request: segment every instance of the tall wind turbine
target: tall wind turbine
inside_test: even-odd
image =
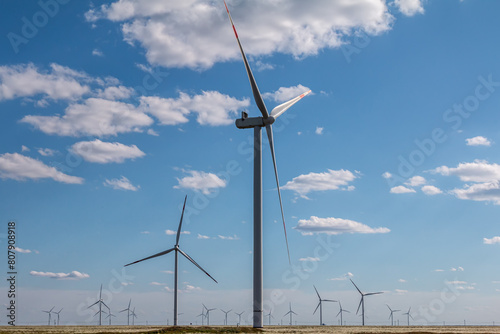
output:
[[[289,108],[310,92],[308,91],[291,100],[276,107],[269,113],[265,105],[242,47],[227,5],[224,0],[225,7],[233,29],[244,63],[255,101],[263,117],[254,117],[248,118],[248,113],[242,112],[242,118],[236,120],[236,127],[240,129],[254,128],[254,184],[253,188],[254,196],[253,202],[254,208],[254,247],[253,252],[254,256],[253,271],[253,310],[254,314],[253,319],[253,328],[259,328],[263,327],[263,298],[262,235],[262,219],[263,215],[262,204],[262,140],[261,128],[265,126],[269,142],[274,169],[278,193],[285,238],[289,263],[291,264],[283,209],[274,149],[274,144],[272,126],[275,120]]]
[[[59,325],[60,315],[60,314],[63,309],[62,307],[61,310],[58,312],[54,312],[52,313],[57,314],[57,325]]]
[[[196,317],[200,317],[201,315],[202,319],[202,327],[204,324],[204,318],[206,317],[206,313],[205,315],[204,310],[205,309],[203,306],[201,314],[200,314]]]
[[[225,325],[227,326],[228,322],[227,321],[228,313],[232,311],[232,309],[228,311],[225,311],[221,309],[222,312],[225,313],[225,317],[224,324]]]
[[[216,308],[209,309],[203,304],[202,304],[204,307],[206,311],[207,322],[207,326],[209,326],[209,312],[214,311],[212,310],[216,310]]]
[[[99,310],[95,315],[99,314],[99,325],[102,325],[102,305],[109,309],[109,307],[103,302],[102,297],[102,285],[101,283],[99,298],[96,302],[88,307],[89,308],[93,307],[94,305],[99,304]]]
[[[319,307],[320,310],[320,326],[323,325],[322,316],[322,302],[338,302],[335,300],[321,299],[321,298],[315,286],[313,285],[314,288],[317,294],[319,301],[319,302],[316,308],[313,313],[313,316]]]
[[[409,320],[411,316],[412,320],[414,320],[410,313],[411,309],[411,307],[410,307],[407,313],[403,313],[403,315],[407,315],[407,323],[408,327],[410,325]]]
[[[393,310],[389,307],[390,306],[386,304],[386,305],[389,309],[390,310],[390,314],[389,319],[391,319],[391,326],[394,326],[393,317],[393,313],[400,311],[401,310]]]
[[[364,301],[364,297],[366,296],[380,294],[384,292],[365,293],[361,292],[361,291],[352,280],[351,278],[350,280],[352,283],[356,288],[361,295],[361,299],[356,314],[358,314],[360,306],[362,309],[362,323],[363,327],[365,324],[365,320]]]
[[[271,318],[275,319],[274,318],[274,316],[272,316],[271,311],[271,309],[267,315],[266,315],[268,318],[268,324],[270,327],[271,323]]]
[[[234,312],[238,315],[239,318],[238,323],[238,325],[241,325],[241,315],[246,311],[242,311],[244,312],[238,313]]]
[[[55,307],[56,306],[52,307],[49,311],[41,310],[43,311],[41,312],[48,313],[48,324],[50,327],[51,315],[52,311]]]
[[[289,303],[289,311],[283,316],[289,315],[290,317],[290,326],[292,326],[293,325],[292,320],[292,316],[293,314],[297,315],[293,310],[292,312],[291,303]]]
[[[108,313],[108,314],[106,318],[109,318],[109,325],[111,325],[111,317],[116,317],[116,315],[112,314],[111,310],[109,308]]]
[[[160,256],[165,255],[173,251],[175,252],[175,256],[174,285],[174,326],[177,326],[178,322],[178,312],[177,308],[178,304],[177,300],[178,292],[178,253],[180,253],[208,276],[217,283],[217,281],[211,276],[186,253],[179,248],[179,241],[181,233],[182,224],[185,207],[186,205],[187,195],[186,195],[178,228],[177,233],[176,239],[176,243],[174,247],[169,249],[137,261],[124,265],[127,266],[146,260]]]
[[[340,315],[341,326],[343,326],[344,322],[343,324],[343,320],[342,313],[345,312],[350,313],[350,311],[343,309],[340,300],[339,303],[340,309],[338,315],[337,313],[337,318]]]
[[[130,314],[131,298],[129,301],[128,307],[126,309],[119,311],[119,313],[127,311],[127,325],[131,325],[129,323],[130,318]]]
[[[135,306],[134,308],[131,312],[132,320],[132,325],[135,325],[135,318],[137,318],[137,315],[135,313]]]

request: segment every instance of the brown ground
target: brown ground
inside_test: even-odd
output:
[[[14,327],[0,326],[0,334],[11,333],[61,334],[77,333],[86,334],[138,333],[237,333],[323,333],[354,334],[408,333],[417,334],[445,333],[447,334],[456,333],[464,334],[495,333],[500,333],[500,326],[448,326],[444,327],[440,326],[435,327],[427,326],[413,326],[409,327],[403,326],[398,327],[380,326],[347,326],[343,327],[335,326],[274,326],[266,327],[261,330],[257,330],[250,327],[231,327],[213,326],[209,327],[197,326],[170,327],[160,326],[61,326],[57,327],[51,326],[18,326]]]

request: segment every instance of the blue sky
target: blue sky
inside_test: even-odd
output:
[[[500,74],[497,15],[500,3],[471,1],[363,0],[352,6],[349,1],[279,2],[263,1],[228,1],[235,25],[269,109],[311,88],[313,93],[295,105],[275,122],[275,146],[292,262],[288,263],[271,160],[266,140],[263,153],[264,213],[264,268],[266,309],[279,322],[291,301],[299,324],[317,324],[315,285],[324,298],[341,299],[348,325],[361,322],[354,313],[360,300],[348,276],[364,291],[385,291],[366,300],[367,324],[388,324],[388,308],[411,310],[416,324],[500,322],[494,311],[500,290],[500,273],[495,261],[500,241],[497,218],[500,204],[500,156],[495,152],[499,137]],[[201,305],[244,312],[243,321],[250,321],[252,262],[252,191],[251,130],[238,130],[233,123],[243,109],[258,116],[239,51],[222,2],[193,0],[176,4],[154,1],[127,0],[103,2],[49,0],[29,3],[2,2],[1,44],[0,65],[0,195],[0,220],[17,222],[19,310],[18,323],[41,324],[47,320],[41,309],[64,308],[60,323],[92,324],[97,320],[86,307],[94,302],[101,284],[113,313],[126,307],[131,297],[140,323],[161,324],[172,320],[173,256],[166,256],[122,269],[124,264],[172,247],[185,194],[188,198],[181,247],[220,282],[216,284],[181,258],[180,324],[198,321]],[[324,307],[326,324],[337,324],[338,303]],[[223,312],[211,313],[211,323],[223,323]],[[232,312],[228,323],[234,323],[238,317]],[[125,323],[123,313],[113,321]],[[395,320],[405,321],[406,317],[396,313]]]

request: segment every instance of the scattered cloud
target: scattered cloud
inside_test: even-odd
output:
[[[94,49],[92,52],[92,55],[100,57],[103,57],[104,56],[103,52],[98,49]]]
[[[110,180],[106,179],[104,183],[103,181],[104,186],[110,187],[116,190],[123,190],[136,191],[141,187],[132,185],[128,179],[123,176],[119,179],[112,179]]]
[[[166,286],[166,283],[152,282],[151,281],[150,285],[155,286]]]
[[[236,235],[230,236],[226,236],[218,235],[219,238],[223,240],[239,240],[240,238]]]
[[[39,251],[35,250],[25,249],[19,247],[15,247],[15,251],[19,253],[29,254],[32,253],[39,254]]]
[[[346,273],[345,275],[338,277],[328,279],[328,280],[335,281],[340,281],[347,280],[349,278],[355,276],[350,272]]]
[[[442,269],[436,269],[433,271],[438,272],[444,272],[444,270]]]
[[[148,135],[156,136],[160,136],[159,135],[156,131],[152,129],[148,129],[147,132]]]
[[[54,181],[71,184],[82,184],[85,180],[82,178],[68,175],[63,173],[52,167],[46,165],[41,161],[16,153],[6,153],[0,155],[0,179],[12,179],[20,181],[29,180],[27,179],[36,180],[46,178],[54,179]]]
[[[304,235],[310,235],[319,233],[332,234],[334,235],[346,233],[360,233],[364,234],[381,233],[386,233],[390,232],[390,229],[384,227],[372,228],[364,224],[355,221],[339,218],[330,217],[328,218],[320,218],[315,216],[311,216],[310,219],[301,219],[294,228]]]
[[[109,86],[111,87],[107,87],[103,90],[104,89],[98,89],[96,94],[98,98],[102,98],[108,100],[120,100],[129,98],[134,92],[134,89],[123,86]]]
[[[406,181],[405,184],[406,185],[412,187],[414,187],[426,184],[427,182],[425,178],[421,176],[414,176]]]
[[[488,182],[469,185],[465,185],[465,187],[461,189],[456,188],[450,191],[450,193],[455,195],[458,198],[464,200],[483,201],[492,202],[497,205],[500,205],[500,181],[491,181],[493,182]]]
[[[460,180],[464,182],[485,182],[500,181],[500,165],[493,163],[491,164],[486,161],[482,160],[475,160],[474,162],[468,163],[461,163],[456,167],[452,167],[442,166],[430,171],[430,172],[440,174],[444,176],[448,176],[453,175],[459,177]]]
[[[483,243],[486,244],[495,244],[500,243],[500,238],[499,236],[495,236],[495,237],[489,239],[487,238],[483,238]]]
[[[382,175],[383,178],[386,179],[390,179],[392,176],[393,175],[389,172],[384,172]]]
[[[168,235],[176,235],[177,233],[177,231],[175,231],[167,229],[166,231],[165,229],[165,233]],[[180,235],[181,234],[185,234],[187,235],[191,234],[190,231],[181,231]]]
[[[208,173],[201,171],[196,171],[185,171],[191,176],[186,176],[182,178],[177,178],[179,184],[173,188],[180,189],[182,188],[187,189],[192,189],[201,192],[206,195],[210,194],[214,190],[220,188],[224,188],[226,185],[226,181],[221,179],[216,175],[212,173]]]
[[[307,257],[303,258],[299,258],[299,261],[304,262],[316,262],[320,261],[320,258],[318,257]]]
[[[163,273],[168,274],[174,274],[174,271],[168,270],[164,271],[160,271]]]
[[[396,289],[394,290],[396,294],[401,295],[405,294],[409,291],[408,290]]]
[[[408,281],[404,279],[399,279],[398,282],[402,283],[406,283]]]
[[[286,190],[291,190],[303,198],[308,199],[307,194],[314,191],[318,191],[335,190],[339,189],[344,190],[353,190],[351,189],[346,189],[350,182],[359,177],[359,172],[352,173],[350,170],[330,170],[329,168],[328,172],[320,173],[314,173],[304,174],[294,178],[285,184],[281,189]]]
[[[30,150],[27,146],[23,145],[22,144],[21,151],[24,152],[29,152]]]
[[[443,193],[440,189],[434,186],[430,185],[426,185],[421,188],[421,189],[423,193],[430,196],[439,194]]]
[[[459,266],[460,267],[455,268],[453,267],[449,270],[453,272],[459,271],[462,272],[460,271],[464,271],[464,268]]]
[[[272,70],[276,67],[274,65],[269,63],[265,63],[259,60],[255,62],[256,67],[259,72],[266,70]]]
[[[394,187],[393,186],[390,190],[390,193],[398,194],[409,193],[414,193],[416,192],[414,189],[406,187],[402,185]]]
[[[148,231],[142,231],[139,233],[144,234],[150,234],[150,232]]]
[[[398,9],[401,13],[407,16],[413,16],[416,14],[422,14],[424,13],[424,9],[421,0],[394,0],[394,4]]]
[[[211,239],[210,237],[205,235],[199,234],[198,233],[197,239]]]
[[[307,87],[300,84],[299,85],[290,87],[281,87],[276,91],[271,93],[269,92],[262,94],[262,97],[266,99],[272,100],[279,103],[285,102],[290,100],[310,90],[311,89]]]
[[[94,163],[106,164],[107,163],[122,163],[127,159],[133,159],[145,156],[145,153],[143,152],[135,145],[128,146],[117,142],[112,143],[110,142],[104,142],[98,139],[91,141],[86,141],[75,143],[71,148],[71,152],[81,157],[86,161]]]
[[[40,148],[37,150],[39,154],[46,157],[49,156],[54,156],[59,151],[47,148]]]
[[[469,146],[491,146],[491,142],[486,138],[482,136],[477,136],[475,137],[466,139],[466,145]]]
[[[79,272],[77,271],[73,271],[69,273],[60,273],[44,272],[32,271],[31,270],[30,275],[34,276],[51,278],[59,280],[78,280],[87,278],[91,277],[88,274]]]
[[[316,134],[318,135],[322,135],[323,133],[324,128],[322,127],[317,127],[315,131]]]

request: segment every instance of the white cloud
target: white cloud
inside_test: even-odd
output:
[[[92,55],[100,57],[103,57],[104,55],[102,51],[98,49],[95,49],[92,51]]]
[[[414,193],[416,192],[414,189],[408,188],[404,186],[400,185],[400,186],[393,187],[390,189],[390,193],[398,194],[409,193]]]
[[[408,281],[404,279],[399,279],[398,282],[402,283],[406,283]]]
[[[491,144],[491,142],[486,138],[482,136],[477,136],[475,137],[466,139],[466,145],[469,146],[490,146]]]
[[[299,85],[290,87],[281,87],[276,91],[272,93],[267,92],[267,93],[262,94],[263,98],[268,99],[274,100],[276,102],[280,103],[288,101],[310,90],[311,89],[300,84]]]
[[[110,86],[112,87],[107,87],[103,90],[98,88],[97,93],[96,92],[97,97],[109,100],[117,100],[126,99],[130,97],[134,92],[134,89],[123,86]]]
[[[71,148],[71,152],[82,157],[85,161],[104,164],[109,163],[122,163],[127,159],[133,159],[142,157],[146,154],[134,145],[129,146],[116,142],[113,143],[109,142],[102,142],[101,140],[97,139],[93,141],[76,142]]]
[[[165,229],[165,233],[168,235],[176,235],[177,233],[177,231],[175,231],[167,229],[166,231]],[[190,233],[190,231],[181,231],[180,235],[181,234],[189,235]]]
[[[257,70],[257,71],[261,72],[260,71],[268,70],[272,70],[276,67],[274,65],[269,63],[265,63],[259,60],[258,59],[255,63]]]
[[[223,240],[238,240],[241,239],[237,236],[236,235],[232,236],[226,236],[218,235],[219,238]]]
[[[51,149],[47,148],[40,148],[37,150],[40,155],[45,156],[53,156],[59,151]]]
[[[460,266],[456,268],[453,267],[449,270],[453,272],[460,271],[458,272],[464,271],[464,268]]]
[[[150,232],[148,231],[142,231],[139,233],[144,234],[150,234]]]
[[[169,274],[174,274],[174,271],[168,270],[164,270],[166,271],[161,271],[162,273]]]
[[[460,281],[457,280],[453,281],[446,281],[447,284],[456,285],[460,285],[469,284],[465,281]]]
[[[384,172],[382,175],[383,178],[388,179],[392,177],[392,174],[389,172]]]
[[[88,21],[93,22],[103,17],[115,22],[123,22],[121,26],[125,40],[131,44],[140,44],[146,51],[146,57],[151,64],[173,67],[208,68],[218,61],[241,60],[231,27],[229,23],[222,3],[208,3],[201,0],[179,1],[164,1],[154,0],[146,2],[134,0],[121,0],[89,11],[84,15]],[[356,31],[363,31],[373,35],[389,30],[393,21],[385,2],[380,0],[360,0],[353,3],[349,0],[333,1],[299,2],[290,2],[285,5],[273,1],[259,2],[238,2],[238,6],[233,8],[233,16],[242,43],[248,56],[261,56],[279,52],[299,58],[317,54],[322,49],[339,47],[345,38]]]
[[[438,272],[444,272],[444,270],[442,269],[436,269],[433,271]]]
[[[58,182],[73,184],[82,184],[85,180],[82,178],[68,175],[63,173],[52,167],[46,165],[41,161],[16,153],[6,153],[0,155],[0,178],[5,179],[12,179],[21,181],[29,179],[38,180],[36,179],[50,178]]]
[[[166,286],[166,284],[164,283],[155,282],[151,282],[150,285],[155,286]]]
[[[148,129],[147,132],[148,135],[156,136],[160,136],[159,135],[156,131],[152,129]]]
[[[485,182],[496,181],[500,180],[500,165],[493,163],[491,164],[486,161],[482,160],[476,160],[471,163],[461,163],[455,168],[451,168],[446,166],[442,166],[430,171],[439,174],[446,176],[454,175],[459,177],[461,181],[468,182]]]
[[[346,273],[345,275],[338,277],[328,279],[328,280],[335,281],[340,281],[347,280],[349,278],[355,276],[350,272]]]
[[[311,216],[310,219],[301,219],[294,228],[304,235],[311,235],[315,233],[323,233],[336,235],[346,233],[360,233],[364,234],[381,233],[386,233],[390,232],[390,229],[384,227],[372,228],[364,224],[355,221],[339,218],[330,217],[328,218],[320,218],[315,216]]]
[[[198,234],[197,239],[210,239],[210,237],[205,235]]]
[[[493,181],[490,182],[468,185],[461,189],[453,189],[450,193],[454,194],[457,198],[465,200],[484,201],[488,201],[492,202],[497,205],[500,205],[500,181]]]
[[[418,14],[422,14],[424,13],[424,9],[421,0],[394,0],[394,3],[400,12],[407,16],[412,16],[418,13]]]
[[[33,252],[37,254],[40,253],[36,250],[33,251],[29,249],[24,249],[19,247],[15,247],[15,251],[19,253],[21,253],[28,254]]]
[[[348,170],[330,170],[329,168],[328,172],[320,173],[314,173],[304,174],[294,178],[285,184],[281,189],[295,191],[300,196],[307,199],[307,195],[309,192],[316,191],[337,190],[343,186],[348,186],[348,183],[359,177]],[[342,188],[342,190],[349,190],[346,188]]]
[[[186,189],[192,189],[198,191],[200,191],[204,194],[208,195],[214,190],[218,188],[224,188],[226,185],[226,181],[221,179],[216,175],[212,173],[208,173],[201,171],[185,171],[191,176],[186,176],[181,179],[177,178],[179,184],[173,187],[177,189],[183,188]]]
[[[23,145],[22,144],[21,151],[24,152],[29,152],[30,150],[27,146]]]
[[[396,289],[394,290],[396,294],[401,295],[405,294],[409,291],[408,290]]]
[[[117,135],[121,133],[136,132],[141,132],[146,127],[152,124],[153,120],[147,115],[133,105],[117,101],[112,101],[100,98],[89,98],[81,104],[77,103],[71,104],[67,107],[63,116],[44,116],[28,115],[22,118],[21,122],[25,122],[34,126],[46,134],[77,137],[82,136],[99,136]]]
[[[197,114],[197,122],[202,125],[218,126],[232,124],[236,115],[242,109],[249,106],[249,99],[240,100],[220,93],[216,91],[203,91],[202,94],[191,96],[180,91],[178,98],[163,98],[152,96],[144,96],[140,98],[143,110],[157,118],[162,125],[175,125],[189,122],[187,116],[192,113]]]
[[[320,258],[318,257],[308,257],[304,258],[299,258],[299,261],[304,262],[316,262],[320,261]]]
[[[441,194],[442,192],[440,189],[434,186],[430,185],[426,185],[421,188],[422,192],[424,192],[424,194],[432,196],[433,195]]]
[[[79,272],[77,271],[73,271],[69,273],[60,273],[44,272],[32,271],[31,270],[30,275],[40,277],[46,277],[55,279],[60,280],[76,280],[88,278],[90,277],[88,274]]]
[[[136,191],[141,187],[139,186],[135,186],[132,184],[130,182],[126,177],[123,176],[119,179],[114,179],[108,180],[107,178],[103,184],[108,187],[110,187],[116,190],[125,190]]]
[[[318,135],[322,135],[323,133],[324,128],[322,127],[317,127],[315,131],[316,134]]]
[[[405,184],[406,185],[412,187],[414,187],[426,184],[427,182],[425,178],[421,176],[414,176],[406,181]]]
[[[495,236],[495,237],[489,239],[487,238],[483,238],[483,243],[486,244],[495,244],[499,243],[500,245],[500,238],[499,236]]]

